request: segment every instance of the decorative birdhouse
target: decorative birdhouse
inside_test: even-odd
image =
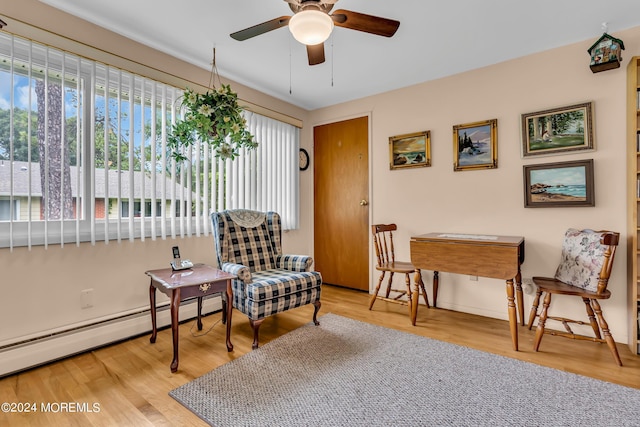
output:
[[[605,33],[587,50],[591,57],[590,67],[593,73],[619,68],[622,60],[621,51],[625,49],[623,41],[613,37],[606,33]]]

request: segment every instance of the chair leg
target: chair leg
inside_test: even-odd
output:
[[[317,313],[318,313],[321,306],[321,302],[322,301],[318,300],[313,303],[315,307],[314,309],[313,320],[313,321],[315,325],[319,325],[319,321],[317,319]]]
[[[259,345],[259,330],[260,326],[264,319],[254,320],[250,319],[250,323],[253,329],[254,333],[254,340],[252,345],[252,349],[257,349]]]
[[[534,344],[534,352],[539,350],[540,343],[544,334],[545,330],[545,324],[547,319],[548,313],[548,309],[550,305],[551,301],[551,295],[548,291],[545,296],[543,304],[543,308],[538,321]]]
[[[413,304],[412,296],[411,283],[410,274],[406,272],[405,277],[405,281],[407,292],[407,302],[409,313],[410,320],[412,318]],[[416,300],[415,302],[417,306],[418,301]]]
[[[601,307],[596,299],[592,299],[591,302],[592,305],[600,324],[604,338],[618,366],[623,366],[614,340],[611,334],[607,323],[602,313]]]
[[[600,328],[596,319],[593,308],[592,308],[590,299],[585,297],[581,298],[585,304],[587,313],[589,320],[589,322],[593,330],[596,337],[596,338],[601,339]]]
[[[424,297],[427,308],[431,308],[430,307],[427,294],[421,276],[421,272],[418,268],[414,273],[414,279],[415,289],[412,296],[411,311],[411,321],[413,326],[417,325],[416,324],[417,316],[417,312],[419,304],[420,288]]]
[[[424,301],[427,308],[430,308],[429,300],[428,297],[423,280],[422,279],[421,270],[417,269],[415,273],[414,281],[416,282],[416,286],[419,286],[423,294]]]
[[[430,308],[429,300],[426,291],[422,278],[420,269],[416,269],[414,273],[414,279],[415,289],[412,296],[412,300],[411,321],[413,326],[417,325],[416,324],[418,307],[419,305],[419,297],[421,292],[425,302],[426,307]]]
[[[386,294],[386,298],[389,298],[390,296],[390,292],[392,288],[392,284],[394,273],[395,272],[390,271],[389,279],[388,279],[387,283]]]
[[[382,272],[379,279],[373,294],[371,295],[369,305],[369,310],[372,310],[372,308],[375,302],[379,292],[380,288],[386,273],[387,272],[383,271]]]
[[[542,291],[538,289],[535,296],[530,313],[528,324],[528,329],[531,331],[534,320],[537,315],[537,312]]]

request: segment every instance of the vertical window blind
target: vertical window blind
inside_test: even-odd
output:
[[[121,240],[168,238],[207,235],[211,232],[210,215],[212,211],[241,208],[280,212],[285,230],[299,227],[299,186],[297,161],[300,135],[297,127],[251,112],[244,112],[248,127],[259,143],[258,149],[244,151],[233,161],[216,159],[207,147],[194,146],[187,162],[175,163],[166,146],[167,134],[175,120],[181,116],[180,105],[181,89],[6,33],[0,33],[0,247],[26,246]]]

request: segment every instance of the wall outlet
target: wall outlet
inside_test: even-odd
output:
[[[81,291],[80,300],[81,304],[81,308],[84,309],[93,307],[93,289],[86,289]]]
[[[469,280],[472,281],[478,281],[478,276],[469,276]]]
[[[522,283],[523,292],[528,295],[533,295],[535,292],[535,287],[531,278],[523,278]]]

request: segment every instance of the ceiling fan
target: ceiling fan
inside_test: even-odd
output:
[[[341,27],[387,37],[393,36],[400,25],[399,21],[341,9],[329,14],[337,0],[284,0],[293,12],[294,16],[282,16],[230,34],[233,39],[243,41],[248,39],[282,27],[288,26],[295,39],[306,45],[309,65],[316,65],[325,62],[324,42],[330,35],[334,25]]]

